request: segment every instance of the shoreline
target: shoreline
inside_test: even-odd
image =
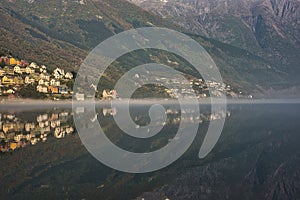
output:
[[[98,100],[94,101],[95,100],[74,101],[73,103],[72,99],[66,100],[57,100],[59,101],[51,100],[29,99],[22,99],[6,100],[2,99],[0,102],[0,107],[7,106],[19,106],[17,107],[24,106],[32,106],[41,107],[58,106],[87,105],[91,105],[95,103],[95,105],[111,105],[111,101],[105,100]],[[300,104],[300,98],[292,98],[290,99],[227,99],[225,103],[229,105],[232,104]],[[142,105],[155,104],[180,104],[176,99],[131,99],[130,104]],[[198,103],[197,101],[196,104],[205,105],[210,105],[211,103],[210,98],[206,98],[204,99],[198,99]],[[114,103],[123,104],[127,104],[128,100],[119,99],[114,101]],[[191,102],[188,98],[185,104],[195,104],[195,102]],[[224,103],[221,99],[220,101],[216,100],[216,104],[222,104]]]

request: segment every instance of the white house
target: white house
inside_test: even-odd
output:
[[[45,83],[44,79],[40,79],[38,83],[38,85],[44,85],[44,81]]]
[[[46,86],[38,85],[37,87],[37,91],[41,93],[48,93],[48,88]]]
[[[25,68],[25,73],[30,74],[36,73],[35,72],[34,68],[32,68],[28,66]]]
[[[65,74],[65,78],[69,79],[73,79],[73,74],[70,72],[68,72]]]
[[[15,67],[14,65],[14,72],[19,73],[17,74],[22,74],[20,66],[16,65]]]
[[[84,101],[84,94],[76,93],[75,96],[76,100],[79,101]]]
[[[30,84],[35,82],[35,79],[33,78],[28,77],[30,76],[26,76],[25,79],[25,84]]]
[[[45,80],[50,81],[50,74],[46,73],[41,73],[39,76],[40,79],[44,79]]]
[[[53,74],[56,79],[63,78],[65,75],[65,73],[63,69],[57,68],[53,71]]]
[[[32,62],[33,63],[30,63],[29,67],[33,68],[34,69],[38,68],[38,65],[36,63]]]
[[[50,81],[50,85],[53,86],[60,86],[60,81],[59,80],[51,79]]]

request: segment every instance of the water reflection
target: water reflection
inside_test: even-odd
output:
[[[30,117],[26,117],[26,113],[20,112],[16,113],[12,113],[6,112],[0,113],[0,137],[1,141],[0,150],[2,152],[8,152],[31,145],[35,145],[40,142],[46,142],[49,137],[54,137],[58,139],[64,138],[64,137],[73,133],[74,131],[74,126],[72,120],[72,113],[68,110],[69,111],[59,110],[54,110],[43,113],[37,113]]]
[[[76,129],[73,120],[73,113],[71,108],[56,108],[31,112],[33,111],[19,110],[15,111],[11,110],[6,110],[2,108],[0,115],[0,151],[3,153],[11,152],[15,150],[23,148],[29,145],[34,145],[45,142],[51,137],[57,139],[61,139],[67,137],[68,135],[76,133]],[[171,106],[166,106],[165,114],[167,115],[167,119],[164,121],[157,121],[155,125],[172,126],[178,126],[182,120],[186,123],[197,123],[201,124],[207,121],[211,121],[231,116],[230,112],[220,111],[222,112],[210,114],[209,108],[205,108],[201,113],[200,116],[192,111],[184,111],[192,114],[187,118],[182,117],[180,109],[178,106],[173,105]],[[97,120],[104,126],[109,127],[113,124],[115,124],[112,117],[119,114],[116,107],[106,107],[97,107],[96,111],[96,116],[90,116],[90,120],[93,122]],[[149,123],[149,114],[148,116],[149,106],[138,106],[131,109],[131,116],[136,125],[137,130],[145,126]],[[74,111],[78,114],[88,112],[84,107],[77,107]],[[109,128],[105,131],[111,131]]]
[[[201,115],[199,120],[195,119],[200,125],[197,137],[188,151],[177,161],[168,167],[158,171],[141,175],[118,172],[105,166],[91,156],[82,144],[76,131],[68,136],[65,132],[65,138],[57,139],[54,135],[54,127],[52,133],[48,134],[46,142],[39,141],[34,147],[30,143],[26,147],[10,153],[4,153],[0,156],[1,160],[0,181],[0,199],[63,199],[163,199],[167,197],[171,199],[229,199],[248,199],[250,194],[254,199],[263,199],[277,195],[279,199],[298,199],[295,192],[299,191],[300,152],[299,145],[300,137],[299,133],[300,127],[299,121],[300,105],[236,105],[227,107],[230,112],[210,115],[209,108],[200,107]],[[54,115],[54,121],[60,120],[59,113],[69,112],[67,119],[55,127],[67,125],[74,128],[71,108],[45,109],[4,109],[1,105],[1,131],[4,135],[3,128],[3,123],[23,123],[24,127],[19,131],[7,131],[6,135],[11,132],[26,134],[25,124],[30,131],[40,128],[36,118],[41,115],[41,121],[45,123]],[[113,115],[120,114],[119,110],[115,110],[104,106],[97,109],[97,114],[96,118],[104,128],[108,137],[122,148],[130,150],[136,146],[146,146],[144,139],[131,143],[132,138],[119,135],[120,131],[113,123]],[[198,159],[199,148],[203,142],[202,132],[204,132],[209,120],[221,117],[227,115],[224,129],[218,143],[210,154],[204,159]],[[180,110],[175,107],[167,106],[166,110],[168,117],[166,121],[166,128],[150,143],[151,149],[159,148],[163,137],[171,133],[178,123],[175,119],[180,115]],[[132,109],[131,115],[133,120],[141,126],[149,122],[147,107],[141,106],[137,109]],[[95,119],[95,116],[90,116],[89,120]],[[87,110],[80,109],[76,111],[83,112]],[[167,142],[171,137],[165,137]],[[13,137],[9,139],[16,143]],[[4,138],[1,143],[6,143]]]

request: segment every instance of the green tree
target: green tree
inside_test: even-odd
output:
[[[19,92],[18,92],[21,97],[24,98],[43,99],[46,98],[46,95],[37,91],[36,88],[36,86],[32,84],[26,86],[21,88]]]
[[[0,68],[4,68],[5,67],[5,63],[3,59],[0,63]]]

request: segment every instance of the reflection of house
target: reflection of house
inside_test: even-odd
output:
[[[23,138],[23,134],[19,134],[14,136],[14,140],[17,142],[21,141]]]
[[[39,126],[40,128],[44,128],[45,127],[45,123],[43,122],[39,122]]]
[[[103,116],[113,116],[117,114],[117,112],[116,108],[103,108],[102,112],[103,114]]]
[[[73,127],[66,127],[66,133],[69,134],[73,133],[74,129]]]
[[[48,120],[48,114],[44,114],[37,116],[37,122],[45,121]]]
[[[24,130],[24,124],[19,122],[13,122],[15,123],[11,122],[9,123],[4,124],[6,125],[10,128],[8,129],[12,131],[16,131],[20,132]]]
[[[33,139],[34,135],[32,134],[27,134],[25,137],[27,141],[30,141],[32,137]]]
[[[49,125],[46,125],[48,126],[44,128],[45,133],[46,132],[50,132],[51,129]]]
[[[52,128],[59,127],[61,123],[60,120],[54,120],[56,121],[51,121],[51,124],[50,125]]]
[[[38,144],[36,143],[41,139],[37,138],[32,138],[30,142],[31,142],[32,145]]]
[[[25,131],[28,132],[29,132],[35,128],[35,124],[33,123],[26,123],[25,126]]]
[[[1,139],[5,139],[6,137],[4,133],[5,132],[0,132],[0,137]]]
[[[10,143],[10,147],[13,151],[14,150],[17,148],[17,143],[13,142],[14,143]]]
[[[69,113],[67,112],[63,112],[59,114],[59,119],[64,122],[68,120]]]
[[[59,139],[60,139],[64,137],[65,137],[65,132],[62,128],[58,127],[56,129],[55,127],[54,136]]]
[[[57,113],[53,113],[51,116],[51,120],[57,120],[59,116],[58,115]]]
[[[3,143],[0,143],[0,151],[4,152],[8,152],[19,148],[24,147],[30,143],[34,145],[41,141],[45,142],[50,133],[53,131],[54,137],[59,138],[64,138],[65,136],[74,132],[74,128],[67,124],[67,120],[69,119],[70,113],[66,111],[61,111],[63,112],[48,114],[47,113],[43,114],[37,115],[36,122],[30,123],[32,122],[23,123],[13,114],[0,114],[0,141]],[[61,120],[59,119],[63,119],[63,125],[61,125]]]

